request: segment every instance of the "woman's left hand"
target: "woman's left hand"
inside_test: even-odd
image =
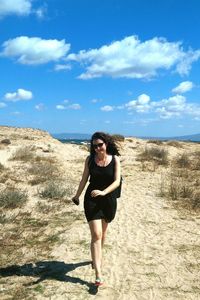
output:
[[[91,192],[91,196],[94,197],[101,196],[105,196],[105,192],[100,190],[94,190]]]

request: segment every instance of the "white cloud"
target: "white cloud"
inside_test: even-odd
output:
[[[125,108],[130,112],[134,111],[138,113],[151,113],[158,114],[160,118],[165,119],[167,119],[175,117],[180,117],[184,115],[189,115],[195,117],[200,117],[200,105],[196,103],[191,103],[187,102],[187,98],[182,95],[176,95],[167,99],[163,99],[159,101],[155,102],[156,101],[151,101],[149,96],[145,94],[141,94],[136,100],[133,100],[125,104],[124,107]]]
[[[1,102],[0,103],[0,108],[3,108],[7,106],[5,103]]]
[[[47,5],[45,4],[42,6],[34,9],[32,6],[32,4],[33,0],[0,0],[0,18],[5,17],[11,15],[23,16],[27,16],[31,14],[35,14],[37,18],[42,19],[44,16],[47,10]]]
[[[108,105],[101,107],[101,110],[107,112],[115,110],[114,109],[114,107],[109,105]]]
[[[176,87],[172,89],[172,92],[180,94],[184,93],[191,90],[194,86],[194,84],[190,81],[185,81],[183,82],[182,82]]]
[[[150,98],[149,96],[145,94],[141,94],[136,100],[133,100],[129,102],[126,105],[125,103],[125,108],[126,106],[128,110],[134,110],[138,112],[148,112],[150,109],[151,108],[149,102],[150,104]]]
[[[4,98],[8,101],[16,102],[22,100],[29,100],[33,98],[33,95],[31,91],[26,90],[22,89],[19,89],[15,92],[11,93],[9,92],[4,95]]]
[[[3,16],[15,14],[20,16],[21,15],[29,15],[31,12],[31,0],[0,0],[0,16]]]
[[[77,110],[81,109],[81,108],[80,104],[76,103],[75,104],[71,104],[67,106],[65,105],[56,105],[56,108],[60,110],[64,110],[68,109]],[[64,100],[65,103],[68,103],[68,100]]]
[[[43,111],[45,107],[43,103],[38,103],[40,104],[35,105],[35,109],[39,111]]]
[[[138,78],[150,78],[157,75],[157,72],[161,69],[169,70],[170,69],[175,68],[180,75],[188,74],[191,67],[192,62],[198,60],[200,56],[200,50],[195,51],[191,50],[187,52],[184,52],[181,42],[169,42],[165,39],[156,37],[150,40],[143,42],[140,41],[137,36],[129,36],[120,41],[116,41],[108,45],[104,45],[98,49],[82,50],[77,54],[73,53],[68,55],[67,59],[79,62],[86,66],[86,71],[78,77],[82,79],[88,79],[105,76],[115,77]]]
[[[177,72],[182,75],[188,74],[191,68],[192,63],[198,60],[200,56],[200,50],[195,51],[191,50],[186,53],[184,53],[182,58],[177,66]]]
[[[54,70],[57,71],[64,71],[72,69],[71,68],[71,66],[66,64],[56,64]]]
[[[165,107],[161,107],[160,109],[159,107],[156,111],[158,114],[159,112],[160,118],[165,119],[169,119],[176,116],[177,117],[181,116],[180,115],[180,112],[176,112],[167,110],[167,108]]]
[[[16,57],[18,62],[22,64],[34,65],[47,63],[51,61],[57,61],[62,58],[66,55],[70,48],[70,44],[66,44],[64,39],[60,41],[55,39],[53,40],[47,40],[36,37],[32,37],[30,38],[26,36],[21,36],[16,38],[5,41],[2,45],[4,49],[1,55],[12,58]]]
[[[43,19],[45,15],[46,11],[47,13],[47,7],[45,3],[42,7],[37,8],[34,12],[39,19]]]
[[[186,103],[186,99],[184,96],[180,95],[175,95],[177,96],[169,97],[168,99],[164,99],[160,101],[151,103],[151,106],[154,111],[159,114],[160,118],[167,119],[174,117],[179,117],[185,113],[188,114],[188,110],[191,104]]]
[[[56,108],[59,110],[65,110],[67,108],[63,105],[56,105]]]

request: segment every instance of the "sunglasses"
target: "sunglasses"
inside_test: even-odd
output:
[[[103,143],[93,144],[94,149],[101,148],[102,147],[104,143],[102,142]]]

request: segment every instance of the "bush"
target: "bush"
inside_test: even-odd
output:
[[[191,163],[189,157],[187,153],[183,153],[182,155],[177,157],[176,159],[175,157],[175,164],[180,168],[187,168],[189,167]]]
[[[16,150],[16,152],[12,155],[11,160],[15,160],[28,161],[32,160],[34,158],[33,147],[29,147],[25,146],[27,147],[22,147]]]
[[[168,141],[167,144],[167,145],[172,146],[178,148],[182,148],[182,147],[181,143],[175,140],[170,140],[172,141]]]
[[[17,189],[13,188],[7,188],[0,192],[0,207],[7,208],[15,208],[20,207],[27,201],[28,197],[27,193],[25,191],[21,191]]]
[[[123,135],[117,134],[113,134],[112,137],[116,142],[122,142],[126,139],[125,138]]]
[[[3,166],[4,165],[0,163],[0,172],[4,170],[6,168]]]
[[[193,157],[192,166],[193,170],[198,170],[196,171],[200,170],[200,151],[197,151],[193,153]]]
[[[160,190],[159,194],[160,196],[169,198],[173,200],[177,200],[176,205],[181,205],[181,207],[188,208],[190,208],[188,209],[200,207],[200,191],[198,177],[199,176],[198,172],[189,170],[185,168],[182,168],[176,169],[173,165],[170,174],[164,178],[162,176],[161,181]]]
[[[195,191],[192,196],[193,206],[193,208],[198,208],[196,207],[200,208],[200,189],[199,191]]]
[[[0,213],[0,224],[5,224],[7,222],[7,218],[6,218],[5,214]]]
[[[153,140],[148,140],[147,143],[150,143],[158,145],[162,145],[163,143],[163,141],[159,140],[155,140],[151,139]]]
[[[8,139],[5,139],[1,140],[1,143],[5,145],[7,145],[11,144],[11,141]]]
[[[64,189],[60,182],[57,182],[51,181],[42,189],[39,192],[40,197],[44,198],[57,199],[63,199],[67,195],[68,191],[65,187]]]
[[[51,179],[52,180],[54,176],[56,178],[59,173],[58,167],[54,165],[49,161],[45,161],[47,162],[34,163],[28,170],[30,174],[34,175],[34,178],[29,182],[33,185],[45,182],[46,181]]]
[[[166,150],[162,148],[150,147],[149,149],[147,146],[143,152],[139,154],[139,160],[144,161],[153,161],[158,163],[159,164],[164,165],[168,164],[168,154],[167,150]]]

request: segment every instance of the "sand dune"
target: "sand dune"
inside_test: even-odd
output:
[[[138,154],[147,146],[147,141],[130,138],[121,144],[121,158],[123,181],[122,197],[118,201],[118,208],[116,218],[110,225],[104,251],[103,270],[105,285],[97,290],[93,287],[94,273],[90,264],[90,254],[89,250],[90,236],[88,226],[83,214],[83,202],[78,208],[69,202],[60,203],[54,215],[69,212],[73,218],[69,226],[67,217],[53,229],[59,231],[59,241],[49,250],[48,257],[42,259],[41,253],[30,255],[24,247],[24,255],[6,264],[1,261],[0,299],[103,299],[113,300],[146,299],[165,300],[178,299],[197,300],[200,296],[199,274],[200,260],[200,219],[197,211],[191,211],[183,209],[175,209],[172,202],[158,196],[159,192],[161,177],[167,173],[169,167],[163,166],[156,167],[148,163],[144,166],[138,159]],[[16,149],[24,145],[30,147],[34,145],[37,153],[46,157],[54,157],[57,161],[65,181],[73,185],[75,189],[78,185],[83,168],[83,162],[88,153],[84,146],[62,144],[47,133],[30,129],[18,129],[7,127],[0,127],[0,140],[8,137],[12,141],[10,145],[0,147],[0,163],[15,172],[19,167],[19,163],[8,160]],[[31,186],[23,179],[22,182],[15,183],[19,187],[29,188],[29,200],[23,210],[37,217],[36,204],[39,200],[35,186]],[[200,144],[182,143],[180,148],[166,145],[172,159],[177,153],[200,151]],[[5,269],[14,264],[21,267],[21,273],[13,271],[5,273]],[[0,191],[15,181],[8,178],[6,182],[0,182]],[[45,234],[50,233],[54,220],[52,216]],[[2,233],[8,225],[1,224],[0,228]],[[27,287],[23,285],[32,282],[36,283]],[[40,267],[44,269],[43,273],[39,272]],[[5,214],[10,214],[8,209]],[[49,205],[53,205],[49,199]],[[48,217],[44,215],[44,219]]]

